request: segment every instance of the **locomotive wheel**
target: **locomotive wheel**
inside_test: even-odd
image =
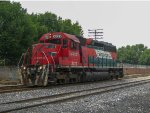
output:
[[[69,82],[69,77],[67,75],[64,80],[65,80],[65,84],[68,84]]]
[[[81,79],[80,81],[81,76],[79,75],[76,80],[76,82],[81,82]]]
[[[80,81],[83,82],[87,81],[86,80],[86,73],[82,73],[80,77]]]
[[[61,84],[61,80],[59,79],[57,79],[57,84]]]
[[[110,79],[113,80],[113,76],[112,74]]]
[[[116,75],[116,79],[117,81],[119,77],[117,76],[119,75]]]
[[[73,79],[71,77],[69,80],[69,83],[73,83]]]
[[[61,79],[61,83],[64,84],[65,84],[65,79]]]

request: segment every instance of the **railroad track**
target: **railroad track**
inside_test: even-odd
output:
[[[89,82],[85,83],[81,83],[69,84],[63,84],[63,86],[60,85],[62,84],[54,86],[50,86],[42,87],[44,86],[40,87],[39,86],[37,87],[31,87],[17,86],[12,86],[0,87],[0,94],[7,93],[20,92],[24,91],[28,91],[32,90],[33,91],[34,90],[47,89],[55,88],[64,87],[78,85],[89,84],[93,82]]]
[[[80,98],[85,96],[97,94],[111,91],[127,87],[132,87],[136,85],[139,85],[144,84],[150,82],[150,79],[145,79],[147,80],[141,80],[132,82],[122,83],[112,85],[98,88],[92,89],[83,90],[79,91],[75,91],[73,92],[60,94],[49,96],[42,97],[38,98],[35,98],[24,100],[15,101],[6,103],[0,104],[0,108],[3,108],[0,111],[0,113],[3,112],[7,112],[16,111],[18,110],[30,108],[39,106],[49,104],[60,102],[61,102],[71,99]]]
[[[12,86],[0,87],[0,94],[5,93],[17,92],[28,91],[33,90],[46,89],[55,88],[59,87],[57,88],[62,87],[64,87],[77,85],[81,85],[86,84],[86,85],[96,83],[110,81],[112,80],[107,80],[105,81],[104,79],[103,81],[99,81],[91,82],[93,81],[89,82],[80,83],[68,84],[63,84],[63,86],[60,84],[59,84],[55,86],[56,85],[51,86],[50,84],[50,86],[42,87],[25,87],[21,85],[17,86]],[[130,77],[128,78],[137,78],[135,77]],[[124,79],[129,79],[127,78],[129,77],[126,78],[124,76]]]
[[[86,85],[90,84],[88,85],[95,83],[104,82],[108,81],[106,82],[111,81],[113,80],[104,80],[102,81],[96,81],[92,82],[94,81],[88,82],[83,82],[85,83],[81,82],[83,83],[79,82],[81,83],[76,83],[70,84],[72,83],[68,84],[62,84],[64,85],[60,84],[54,85],[50,85],[43,87],[44,86],[39,87],[41,86],[36,87],[36,86],[31,87],[21,86],[23,85],[17,86],[12,86],[0,87],[0,94],[7,93],[17,92],[28,91],[32,90],[33,92],[33,90],[48,89],[56,88],[63,87],[67,87],[74,86],[78,85],[78,86],[87,84]],[[119,81],[118,79],[117,81]]]
[[[19,85],[21,86],[12,86],[0,87],[0,94],[5,93],[17,92],[22,91],[31,90],[31,88],[26,87]]]
[[[20,85],[21,86],[12,86],[0,87],[0,94],[7,93],[20,92],[25,91],[36,90],[40,89],[44,88],[43,89],[48,87],[28,87]]]

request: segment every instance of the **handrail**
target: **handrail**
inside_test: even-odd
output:
[[[18,63],[18,68],[19,66],[19,65],[25,53],[22,53],[22,54]]]
[[[55,63],[54,59],[52,55],[50,55],[52,58],[54,65],[55,68]]]
[[[48,71],[49,69],[49,61],[44,51],[41,52],[44,54],[44,55],[48,63]]]

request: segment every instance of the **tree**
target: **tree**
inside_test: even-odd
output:
[[[118,60],[121,62],[135,64],[141,64],[141,60],[140,62],[141,58],[140,60],[141,55],[143,55],[144,51],[147,50],[147,46],[146,48],[143,44],[138,44],[134,45],[131,46],[127,45],[128,46],[119,48],[117,52],[118,56]]]
[[[32,13],[30,16],[35,25],[36,25],[38,33],[38,37],[36,39],[40,38],[42,35],[43,34],[47,32],[63,32],[76,35],[80,36],[83,35],[82,27],[80,26],[78,22],[75,23],[71,23],[73,22],[69,19],[65,19],[64,21],[61,17],[56,17],[58,16],[50,12],[47,12],[43,14],[36,14]]]
[[[140,64],[149,65],[150,65],[150,49],[147,49],[147,51],[146,49],[140,57],[140,61],[139,59],[140,63]]]
[[[26,10],[21,7],[20,3],[14,2],[4,1],[6,2],[0,2],[0,20],[1,24],[0,45],[0,59],[4,59],[6,60],[6,64],[17,64],[17,62],[22,53],[26,51],[27,47],[31,45],[33,41],[33,38],[32,38],[36,31],[36,27],[35,26],[32,22],[30,18],[27,16],[29,16],[26,11]]]

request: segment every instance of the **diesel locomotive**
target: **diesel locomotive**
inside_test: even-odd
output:
[[[20,72],[22,79],[22,84],[28,86],[46,86],[49,84],[47,83],[54,84],[59,84],[72,83],[79,82],[94,81],[106,79],[111,79],[116,78],[114,79],[122,78],[123,76],[123,67],[118,67],[117,65],[117,61],[116,46],[115,46],[110,43],[106,43],[108,42],[94,40],[90,38],[84,38],[80,36],[77,36],[61,32],[54,32],[50,33],[47,33],[42,36],[37,44],[33,44],[31,49],[28,48],[27,52],[22,55],[22,64],[20,67]]]

